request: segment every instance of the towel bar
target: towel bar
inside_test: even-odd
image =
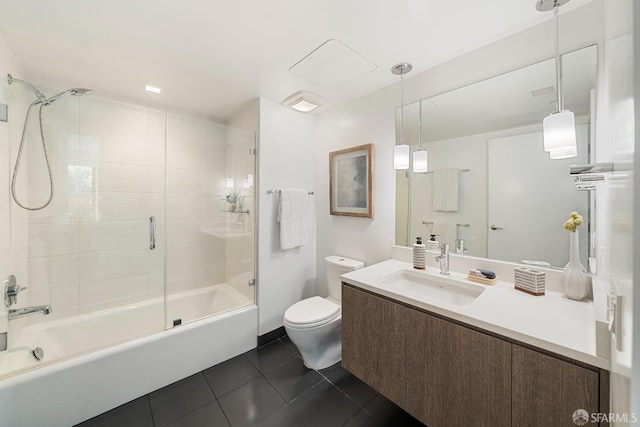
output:
[[[470,172],[470,169],[459,169],[458,172]],[[435,172],[426,172],[426,174],[432,174]]]
[[[269,194],[272,194],[281,193],[281,190],[277,189],[269,189],[271,190],[267,190],[268,195]],[[312,191],[308,191],[308,194],[312,195],[316,194]]]

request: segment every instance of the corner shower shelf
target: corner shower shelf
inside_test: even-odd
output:
[[[247,210],[234,210],[236,211],[228,210],[221,210],[221,212],[237,213],[242,214],[250,214],[250,212],[247,208]]]

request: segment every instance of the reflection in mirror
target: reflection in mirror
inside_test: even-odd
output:
[[[548,153],[543,151],[542,122],[544,117],[555,111],[555,86],[554,63],[552,59],[535,64],[405,106],[404,113],[404,140],[417,149],[418,113],[422,102],[422,142],[429,154],[429,172],[422,174],[399,170],[396,175],[396,244],[408,246],[419,236],[428,241],[432,234],[438,242],[450,244],[451,251],[473,256],[563,268],[569,258],[569,236],[562,226],[573,210],[584,215],[585,223],[580,230],[580,254],[583,265],[587,265],[593,220],[593,193],[576,190],[568,165],[589,163],[595,111],[595,98],[597,58],[596,46],[590,46],[562,56],[564,72],[563,85],[565,106],[575,113],[578,144],[578,157],[562,160],[550,160]],[[396,130],[400,131],[397,111]]]

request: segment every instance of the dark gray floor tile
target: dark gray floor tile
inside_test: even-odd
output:
[[[292,409],[299,415],[308,426],[315,427],[340,426],[347,422],[350,418],[360,410],[359,406],[347,397],[330,383],[325,379],[311,389],[298,397],[291,404]]]
[[[396,427],[394,426],[413,427],[420,427],[424,425],[382,395],[378,394],[372,401],[368,403],[364,409],[385,426]]]
[[[77,425],[77,427],[154,427],[148,395],[134,400],[82,423]]]
[[[361,406],[365,406],[369,402],[377,395],[377,392],[370,387],[365,383],[342,367],[339,361],[334,365],[320,371],[326,378],[350,398]]]
[[[229,427],[230,425],[217,401],[214,401],[206,405],[169,424],[169,427]]]
[[[203,371],[205,377],[214,393],[218,398],[243,385],[259,377],[261,374],[249,359],[245,355],[241,355]]]
[[[360,410],[355,416],[348,420],[346,424],[343,425],[346,427],[378,427],[383,425],[371,415],[364,410]]]
[[[280,338],[280,341],[285,344],[289,346],[300,358],[301,356],[299,350],[295,344],[293,343],[289,337],[285,335],[285,336]]]
[[[285,405],[284,401],[272,386],[262,377],[261,377],[221,397],[219,402],[225,414],[233,427],[239,427],[249,425],[253,425],[269,417],[278,411]]]
[[[245,354],[260,371],[264,373],[281,365],[297,357],[297,354],[293,351],[289,345],[277,340],[267,345],[250,351]]]
[[[265,376],[270,383],[287,402],[289,402],[299,395],[308,390],[324,378],[315,371],[306,368],[300,358],[296,358],[266,373]]]
[[[291,410],[289,406],[285,406],[273,415],[266,420],[258,424],[259,427],[306,427],[305,424],[295,412]]]
[[[156,427],[164,426],[215,400],[214,396],[203,374],[199,373],[165,387],[150,394],[150,402]]]

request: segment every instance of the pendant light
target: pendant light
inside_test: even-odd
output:
[[[409,145],[404,143],[403,137],[404,131],[404,75],[410,72],[413,68],[412,64],[406,62],[397,64],[390,71],[395,75],[400,75],[401,81],[401,119],[400,142],[401,143],[394,146],[394,169],[399,170],[405,170],[409,169],[410,149]]]
[[[419,106],[418,134],[419,149],[413,152],[413,173],[424,173],[428,172],[428,152],[422,149],[421,143],[422,127],[422,101],[420,101]]]
[[[543,12],[554,9],[555,33],[555,57],[557,104],[556,111],[543,119],[543,132],[544,150],[550,152],[550,159],[563,159],[577,156],[577,145],[575,127],[575,120],[573,112],[564,109],[562,85],[562,65],[559,50],[559,23],[558,14],[560,6],[567,3],[570,0],[537,0],[536,5],[537,10]]]

